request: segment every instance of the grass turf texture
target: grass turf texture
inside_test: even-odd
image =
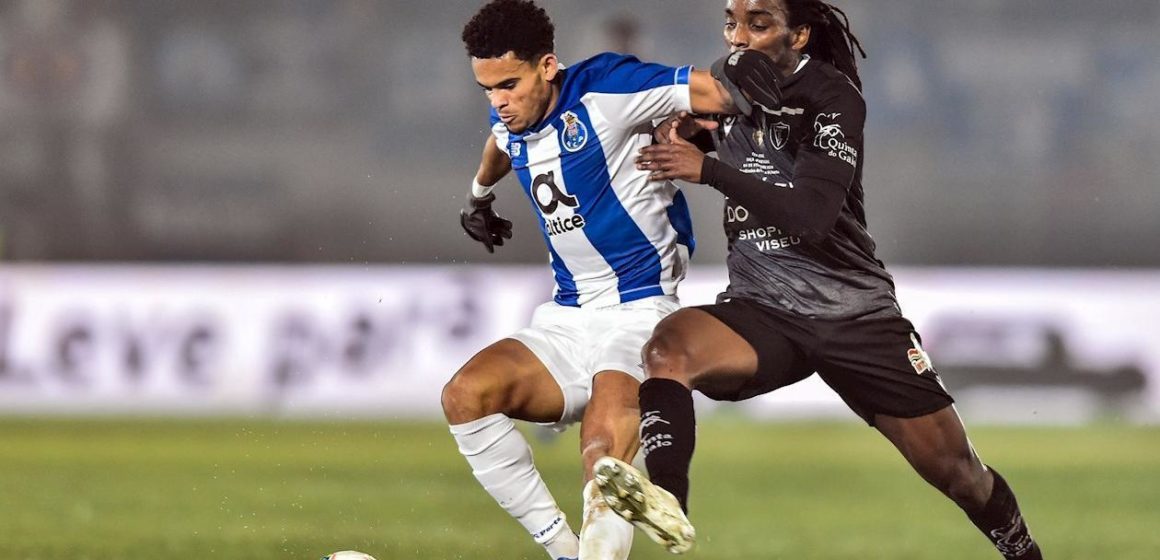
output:
[[[443,426],[436,424],[267,422],[263,421],[48,420],[0,419],[0,557],[16,560],[73,560],[123,558],[205,559],[310,559],[341,549],[364,550],[380,559],[544,559],[543,551],[480,489]],[[1000,558],[960,511],[918,478],[884,439],[872,430],[855,424],[757,424],[721,419],[701,425],[693,473],[692,516],[699,535],[698,549],[686,557],[711,559],[981,559]],[[1034,531],[1052,560],[1104,558],[1153,560],[1160,546],[1160,429],[1103,426],[1088,428],[975,428],[971,436],[984,458],[1000,467],[1016,490]],[[540,468],[578,531],[580,476],[575,429],[554,443],[533,443]],[[638,532],[633,559],[673,558]]]

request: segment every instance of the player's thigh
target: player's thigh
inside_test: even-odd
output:
[[[564,408],[564,398],[562,390],[545,365],[523,342],[510,338],[506,338],[486,347],[470,359],[453,377],[444,389],[443,398],[444,411],[451,423],[460,423],[470,421],[489,414],[502,413],[516,419],[537,422],[555,422],[560,418]]]
[[[700,308],[684,308],[667,317],[657,325],[642,352],[648,378],[671,378],[687,383],[691,388],[700,389],[705,387],[726,386],[742,383],[756,372],[757,362],[756,352],[748,343],[720,320]]]
[[[917,418],[942,410],[954,402],[942,383],[910,322],[897,316],[884,318],[825,322],[818,321],[825,342],[813,358],[819,375],[846,403],[851,409],[872,426],[878,417]]]
[[[658,325],[649,349],[664,348],[671,352],[684,353],[689,386],[716,400],[743,400],[795,382],[809,375],[804,354],[795,342],[787,335],[785,326],[759,306],[747,302],[731,301],[725,303],[689,308],[671,316]],[[661,370],[657,376],[665,376]],[[659,363],[661,369],[667,364]]]

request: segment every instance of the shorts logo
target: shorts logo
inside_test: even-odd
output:
[[[912,342],[913,347],[907,350],[907,355],[909,360],[916,373],[921,375],[923,372],[931,371],[932,367],[931,361],[927,353],[922,348],[914,333],[911,333],[910,337]]]
[[[565,150],[569,152],[577,152],[585,146],[588,139],[588,131],[585,125],[575,113],[567,111],[561,117],[564,123],[564,127],[561,133],[561,143]]]
[[[828,156],[837,158],[845,162],[857,166],[858,150],[846,142],[846,138],[840,123],[835,122],[841,113],[817,114],[814,125],[815,133],[814,146],[826,151]]]

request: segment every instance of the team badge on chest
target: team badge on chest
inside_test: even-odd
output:
[[[564,124],[561,134],[561,145],[569,152],[576,152],[583,148],[586,144],[588,139],[588,129],[578,116],[569,110],[560,117]]]
[[[790,127],[788,124],[779,121],[771,127],[772,137],[772,141],[774,149],[779,150],[783,149],[786,145],[788,141],[790,133]]]

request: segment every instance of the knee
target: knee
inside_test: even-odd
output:
[[[938,461],[934,475],[929,477],[938,489],[963,509],[970,511],[978,510],[984,506],[989,496],[986,486],[988,473],[976,457],[972,454],[965,456],[958,456]]]
[[[459,424],[479,419],[494,413],[503,412],[503,403],[502,394],[494,384],[488,381],[488,376],[483,375],[469,364],[457,372],[443,388],[441,395],[441,403],[446,419],[452,424]]]
[[[690,357],[681,335],[673,330],[665,328],[663,321],[657,328],[642,349],[642,361],[647,377],[652,378],[665,378],[679,381],[687,385],[691,375],[689,369]]]

